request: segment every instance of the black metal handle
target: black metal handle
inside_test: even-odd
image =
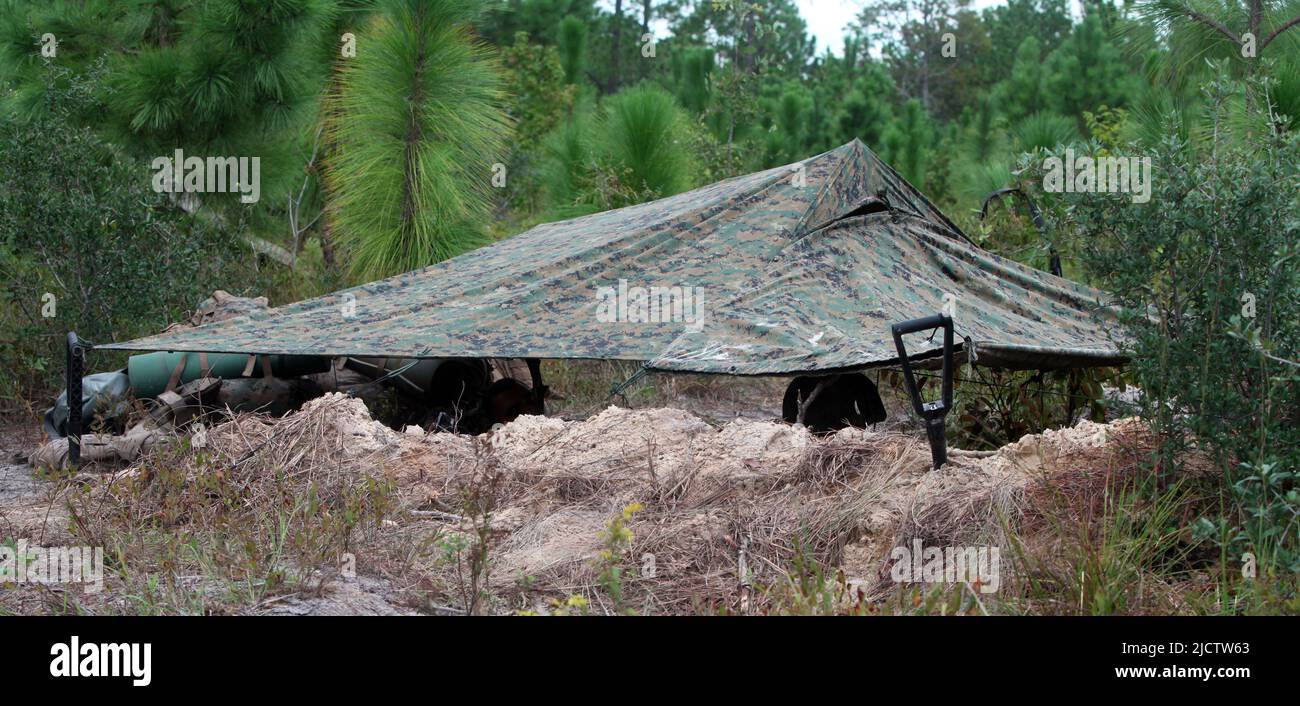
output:
[[[951,317],[941,313],[934,315],[893,324],[891,330],[908,390],[916,412],[925,422],[932,453],[932,465],[936,470],[946,462],[945,416],[952,407],[953,393],[953,323]],[[903,340],[903,335],[940,328],[945,331],[942,350],[943,362],[941,377],[941,398],[927,404],[922,399]]]
[[[68,332],[66,344],[66,400],[68,407],[68,416],[66,424],[66,433],[68,441],[68,463],[73,469],[79,465],[81,447],[83,394],[82,393],[82,378],[84,374],[84,345],[75,332]]]
[[[932,316],[907,321],[892,325],[891,329],[904,374],[910,388],[917,391],[912,395],[915,409],[918,414],[927,419],[935,415],[942,416],[952,407],[953,334],[953,324],[951,318],[943,314],[937,314]],[[925,403],[921,401],[910,362],[902,337],[903,335],[939,328],[944,329],[942,383],[941,398],[937,403]]]

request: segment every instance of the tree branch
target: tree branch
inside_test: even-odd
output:
[[[1240,43],[1240,37],[1234,33],[1223,24],[1212,18],[1200,12],[1188,8],[1182,10],[1189,18],[1206,25],[1218,31],[1236,43]]]
[[[1300,14],[1281,25],[1270,33],[1268,37],[1263,40],[1259,47],[1262,50],[1279,35],[1285,31],[1300,24]]]

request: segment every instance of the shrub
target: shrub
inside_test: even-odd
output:
[[[684,113],[671,94],[648,83],[622,91],[606,100],[595,114],[581,107],[545,141],[546,159],[542,172],[552,217],[567,218],[649,201],[679,193],[694,186],[697,167],[687,147],[700,145]]]
[[[167,197],[152,190],[150,170],[76,124],[70,117],[91,107],[98,73],[78,75],[54,67],[45,76],[50,110],[28,121],[10,120],[0,125],[0,356],[10,369],[0,380],[0,396],[8,400],[28,399],[46,392],[61,378],[64,336],[70,329],[97,343],[154,333],[219,287],[237,291],[252,275],[250,257],[230,238],[168,204]]]
[[[1089,271],[1114,294],[1129,337],[1122,343],[1134,357],[1129,370],[1144,392],[1143,413],[1166,440],[1156,464],[1165,475],[1178,472],[1180,452],[1194,446],[1208,453],[1225,475],[1223,516],[1202,519],[1197,526],[1221,543],[1226,567],[1249,551],[1259,558],[1260,566],[1293,572],[1300,569],[1300,498],[1292,477],[1300,460],[1300,280],[1298,236],[1300,232],[1300,142],[1282,132],[1243,135],[1226,125],[1224,107],[1242,87],[1220,80],[1207,88],[1213,137],[1201,144],[1170,137],[1152,153],[1153,185],[1150,204],[1134,203],[1128,193],[1071,194],[1067,198]]]

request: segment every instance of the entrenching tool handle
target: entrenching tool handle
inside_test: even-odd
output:
[[[892,324],[891,330],[909,393],[916,413],[924,420],[932,453],[932,466],[936,470],[947,461],[945,430],[945,417],[952,406],[953,366],[953,325],[951,317],[941,314]],[[927,403],[923,401],[902,338],[906,334],[939,328],[944,329],[943,358],[941,381],[941,397],[938,401]]]
[[[74,468],[79,464],[81,447],[82,419],[82,379],[84,372],[84,346],[74,331],[67,334],[66,351],[66,399],[68,406],[68,416],[66,424],[66,430],[68,442],[68,458],[69,466]]]

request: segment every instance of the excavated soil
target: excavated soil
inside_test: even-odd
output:
[[[685,612],[728,603],[740,584],[767,585],[783,578],[798,544],[844,572],[847,582],[878,592],[891,547],[922,537],[927,543],[1000,542],[1001,516],[1013,520],[1022,513],[1027,489],[1059,472],[1091,469],[1100,478],[1132,457],[1122,449],[1141,446],[1147,432],[1135,418],[1100,424],[1084,421],[1075,427],[1026,437],[985,457],[958,454],[939,472],[929,470],[929,449],[923,439],[902,433],[847,429],[824,439],[783,423],[737,420],[717,428],[682,410],[609,408],[583,421],[527,416],[478,438],[412,429],[397,433],[370,419],[360,402],[334,395],[311,403],[299,414],[331,417],[324,439],[335,441],[342,457],[384,466],[416,512],[446,513],[449,529],[469,532],[469,521],[455,522],[466,488],[495,476],[490,584],[504,594],[527,584],[521,605],[542,609],[550,598],[581,593],[599,601],[597,571],[607,525],[625,506],[641,505],[630,524],[635,539],[625,557],[634,592],[651,611]],[[743,580],[737,573],[743,546],[748,570]]]
[[[479,437],[427,432],[413,426],[397,432],[374,420],[360,400],[331,392],[279,421],[244,414],[207,430],[193,451],[221,463],[266,465],[265,471],[298,466],[387,477],[394,482],[401,505],[372,545],[358,546],[360,579],[331,585],[318,597],[285,596],[257,613],[403,613],[454,604],[458,567],[431,554],[394,568],[380,560],[399,553],[393,546],[435,531],[443,538],[489,536],[488,611],[546,610],[567,596],[586,596],[595,612],[612,610],[598,581],[608,525],[626,507],[640,504],[628,525],[634,539],[622,556],[626,602],[642,613],[687,613],[737,609],[741,593],[756,595],[788,578],[795,555],[803,552],[842,572],[846,582],[872,597],[885,590],[890,548],[921,538],[928,544],[1002,543],[1001,533],[1023,516],[1034,487],[1064,472],[1102,479],[1140,454],[1150,435],[1135,418],[1100,424],[1085,421],[1072,428],[1028,436],[987,456],[955,452],[945,468],[931,472],[925,439],[907,433],[847,429],[821,439],[784,423],[736,419],[718,427],[682,410],[608,408],[580,422],[528,415]],[[476,520],[475,507],[489,511]]]

